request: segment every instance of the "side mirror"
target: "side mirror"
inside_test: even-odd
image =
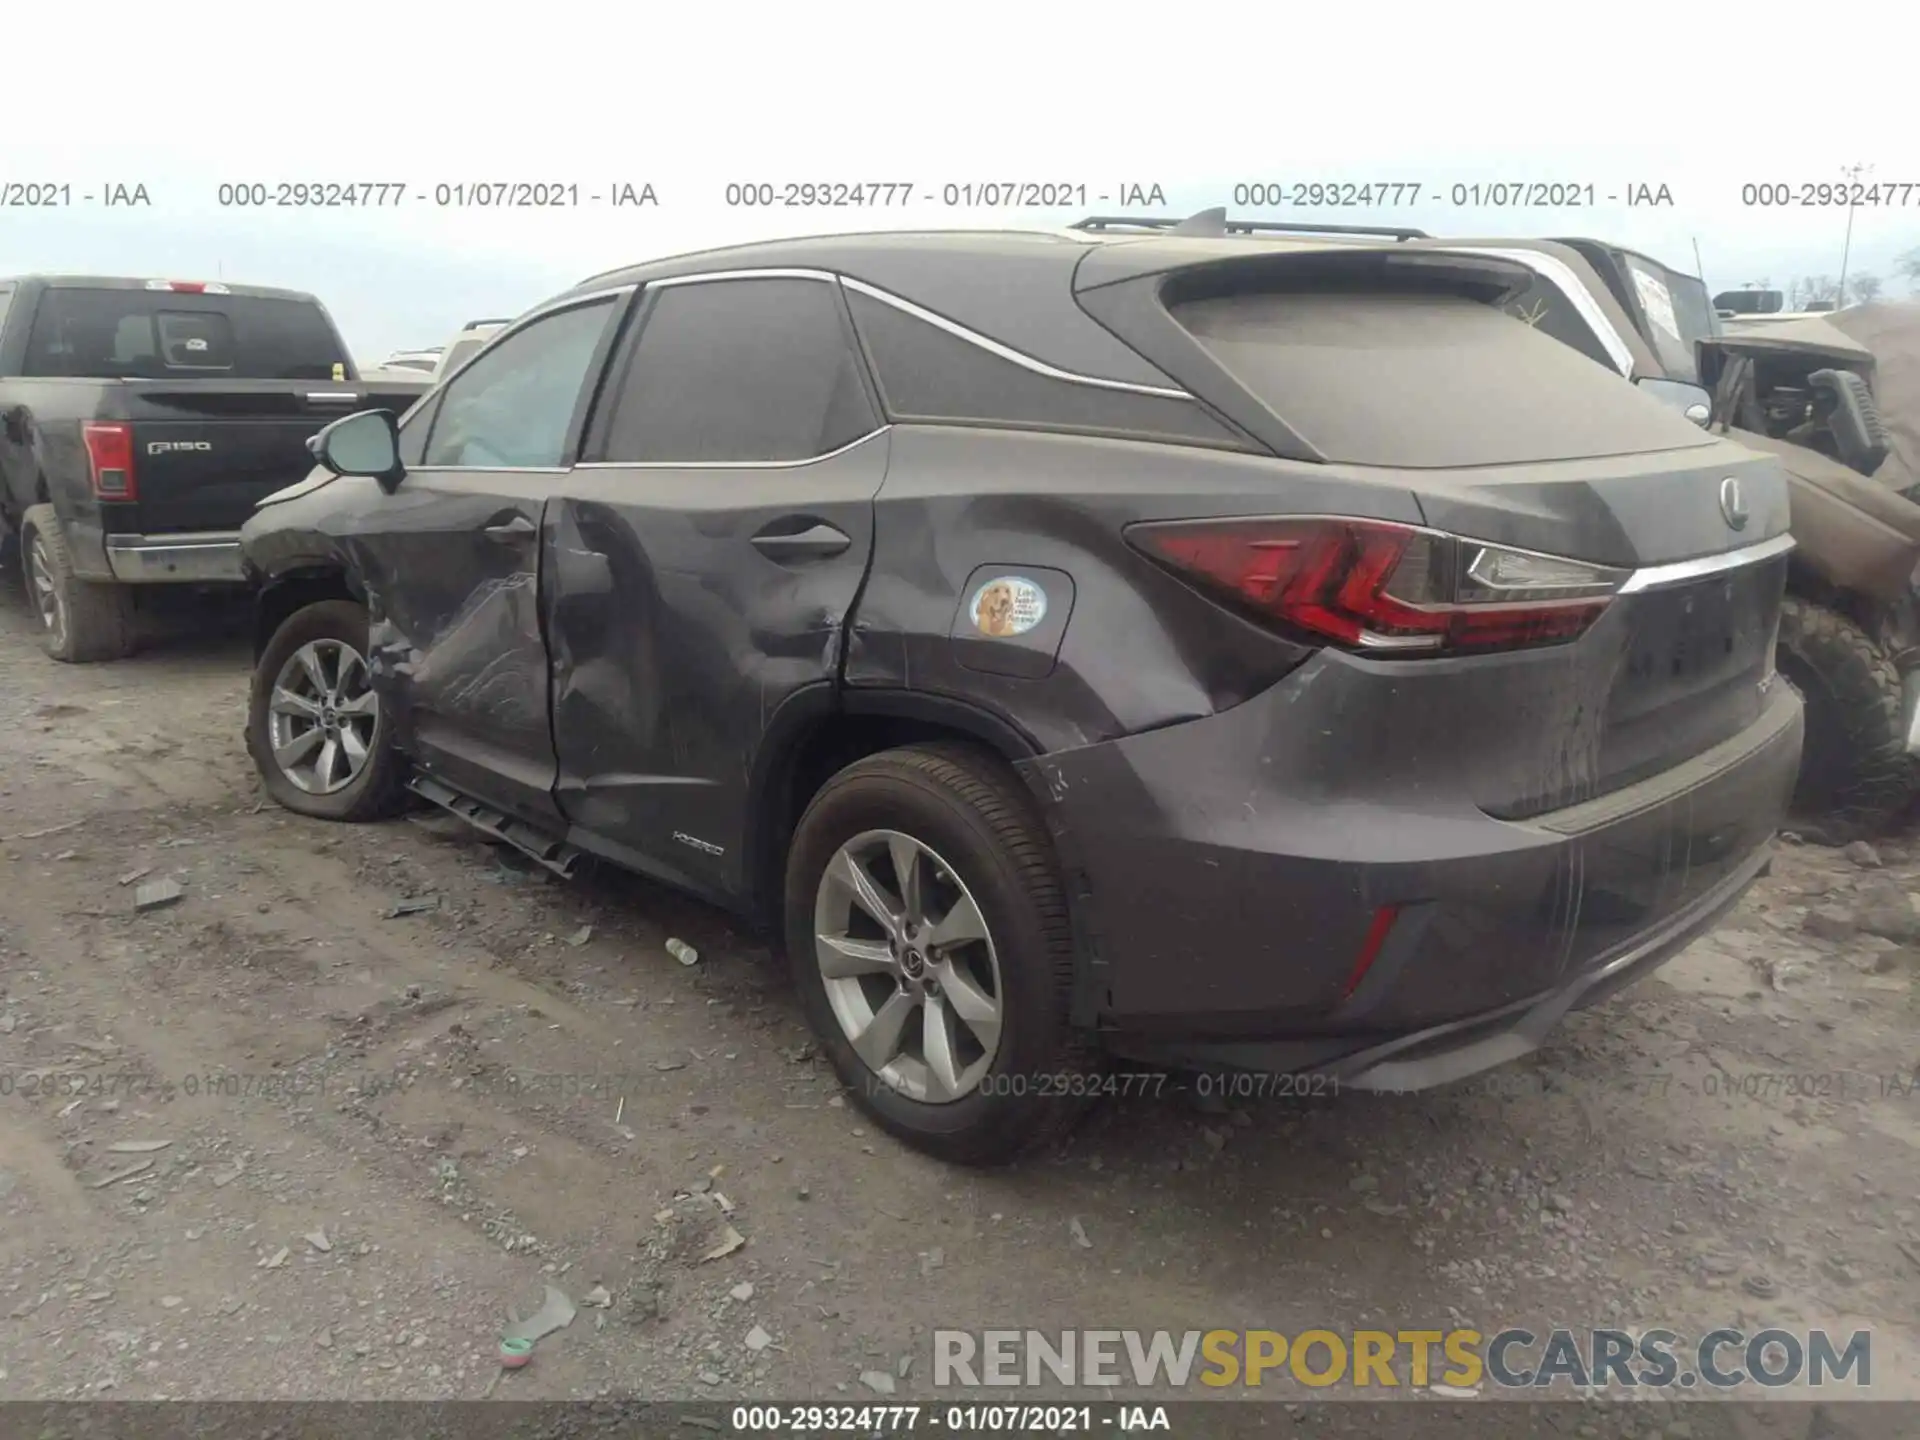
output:
[[[1701,385],[1664,378],[1648,376],[1636,381],[1643,391],[1680,412],[1688,420],[1704,428],[1711,418],[1711,393]]]
[[[393,494],[406,473],[400,461],[397,424],[390,411],[369,409],[329,423],[308,441],[309,451],[318,462],[337,475],[375,478],[385,493]]]

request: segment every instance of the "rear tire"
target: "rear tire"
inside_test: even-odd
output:
[[[1051,843],[1030,794],[1001,760],[966,745],[939,742],[887,751],[852,764],[828,781],[805,810],[789,850],[784,899],[786,946],[797,988],[811,1025],[856,1103],[890,1134],[937,1158],[972,1166],[1006,1163],[1066,1133],[1097,1089],[1099,1050],[1068,1022],[1075,954],[1065,894]],[[827,873],[866,846],[874,856],[867,878],[876,881],[886,908],[919,917],[887,957],[891,932]],[[863,1018],[902,1003],[905,1048],[878,1068],[857,1052],[842,1014]],[[842,955],[821,934],[853,943],[874,946],[857,977],[826,976]],[[992,1050],[973,1026],[989,989],[994,1004]],[[969,935],[971,926],[950,923],[969,904],[985,938],[943,942],[940,935]],[[958,1073],[963,1083],[938,1096],[914,1093],[916,1075],[930,1087],[947,1088],[940,1076]],[[911,853],[918,882],[900,882],[901,853]]]
[[[30,506],[22,518],[20,538],[21,562],[28,600],[39,620],[42,647],[51,658],[67,663],[89,663],[122,659],[134,653],[136,637],[132,598],[126,586],[85,580],[76,575],[69,547],[52,504]]]
[[[1840,841],[1880,834],[1901,814],[1914,794],[1916,777],[1902,728],[1902,680],[1892,661],[1865,631],[1842,615],[1798,597],[1783,601],[1777,656],[1777,667],[1802,696],[1806,712],[1806,738],[1792,808],[1826,838]]]
[[[284,808],[305,816],[332,821],[361,822],[390,817],[404,808],[404,762],[392,745],[389,716],[366,681],[368,618],[365,609],[349,601],[329,600],[305,606],[284,620],[263,651],[253,673],[246,739],[267,793]],[[349,705],[365,705],[360,696],[371,696],[369,725],[367,709],[348,709]],[[365,758],[348,774],[356,747]],[[283,734],[276,754],[276,715]],[[331,759],[323,761],[330,743],[337,747]],[[319,680],[308,664],[317,663]]]

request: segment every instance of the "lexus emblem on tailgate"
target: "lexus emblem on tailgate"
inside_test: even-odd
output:
[[[1741,487],[1737,478],[1729,476],[1722,480],[1719,490],[1719,502],[1722,513],[1729,526],[1736,531],[1744,529],[1749,519],[1749,514]]]

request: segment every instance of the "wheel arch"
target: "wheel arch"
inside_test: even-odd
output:
[[[754,762],[749,780],[742,885],[746,907],[755,924],[778,929],[786,853],[796,826],[812,797],[833,774],[864,757],[902,746],[945,740],[974,745],[1011,765],[1038,800],[1045,801],[1024,764],[1041,753],[1036,741],[1015,723],[977,704],[955,698],[888,689],[842,689],[823,681],[793,694],[775,711]]]
[[[345,567],[334,563],[317,562],[282,570],[267,578],[256,593],[253,634],[253,658],[257,662],[274,635],[289,617],[307,605],[327,600],[347,600],[364,606],[366,600],[364,589]]]

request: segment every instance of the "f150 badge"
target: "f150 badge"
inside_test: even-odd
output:
[[[1046,591],[1037,583],[1022,576],[999,576],[977,588],[969,604],[968,614],[973,625],[982,635],[996,639],[1016,637],[1028,633],[1042,623],[1047,613]]]
[[[149,455],[155,455],[173,452],[210,452],[213,448],[210,442],[200,441],[154,441],[147,444],[146,451]]]

